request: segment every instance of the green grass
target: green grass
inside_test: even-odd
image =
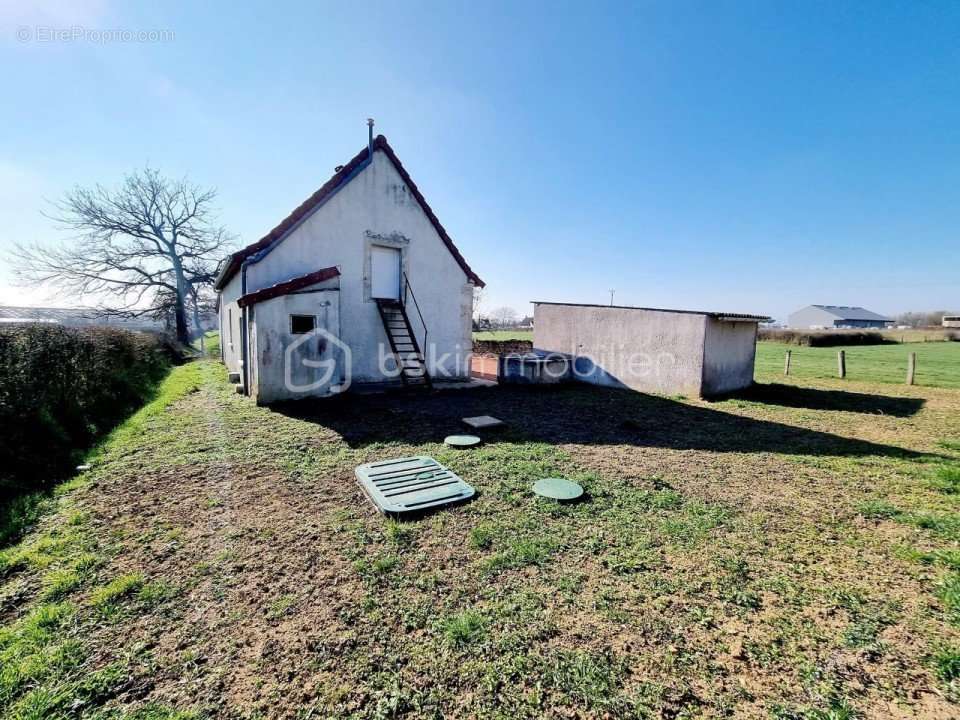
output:
[[[212,358],[219,358],[221,349],[220,346],[220,336],[218,331],[208,331],[204,336],[202,345],[206,356]],[[199,337],[191,344],[198,352],[201,348],[201,343]]]
[[[935,673],[938,679],[946,683],[952,683],[960,679],[960,647],[944,646],[937,649],[932,657]]]
[[[473,340],[483,340],[502,341],[515,340],[532,341],[533,337],[533,330],[492,330],[488,331],[477,331],[473,332]]]
[[[89,601],[93,607],[100,608],[115,604],[120,600],[130,596],[137,592],[144,586],[145,580],[142,573],[130,573],[116,578],[104,586],[97,588],[90,594]]]
[[[937,468],[934,472],[931,481],[931,486],[946,494],[960,494],[960,465],[946,465]]]
[[[6,614],[0,628],[0,716],[15,720],[85,718],[92,720],[186,720],[194,716],[154,702],[132,704],[127,711],[103,709],[127,684],[144,648],[124,641],[125,630],[117,641],[97,649],[91,639],[108,624],[119,624],[158,608],[175,595],[174,587],[166,581],[147,583],[142,572],[119,572],[109,566],[119,547],[114,538],[99,534],[92,512],[78,506],[77,497],[111,460],[126,454],[137,442],[149,442],[149,426],[164,416],[170,406],[195,388],[195,368],[185,366],[163,381],[154,400],[128,419],[93,450],[94,469],[44,495],[21,497],[19,511],[7,514],[8,539],[28,531],[21,541],[0,551],[0,598],[19,598],[19,614]]]
[[[99,454],[88,486],[50,501],[55,510],[0,556],[0,598],[15,597],[24,612],[0,628],[0,652],[16,647],[7,664],[15,668],[0,715],[108,720],[117,707],[142,720],[180,718],[176,710],[152,705],[157,696],[209,710],[212,715],[371,718],[461,716],[529,720],[550,715],[591,718],[766,716],[793,719],[875,717],[925,691],[934,712],[951,717],[959,664],[956,651],[960,602],[960,499],[948,443],[960,438],[956,392],[915,388],[930,401],[907,417],[874,413],[865,404],[792,405],[789,397],[714,401],[658,398],[597,388],[494,388],[481,394],[365,397],[293,408],[260,408],[232,392],[220,364],[203,361],[174,369],[153,404],[116,431]],[[475,501],[401,523],[371,512],[352,479],[358,463],[414,454],[433,455],[478,490]],[[507,419],[508,426],[468,453],[441,444],[463,416],[461,401]],[[531,483],[550,475],[568,477],[585,486],[585,501],[564,505],[533,497]],[[815,400],[816,389],[804,388],[798,398]],[[884,386],[857,386],[882,395]]]
[[[960,627],[960,573],[952,572],[946,575],[937,587],[937,595],[943,604],[944,608],[951,623]]]
[[[296,602],[296,598],[291,595],[284,595],[272,602],[268,608],[267,615],[268,619],[279,619],[290,613]]]
[[[917,353],[917,365],[915,381],[917,385],[951,388],[960,388],[960,342],[939,342],[829,348],[799,347],[770,342],[761,342],[757,344],[756,375],[758,379],[767,382],[782,380],[786,350],[791,350],[791,377],[802,379],[837,378],[837,351],[844,350],[846,358],[847,379],[854,381],[905,384],[909,352]]]
[[[472,610],[466,610],[450,617],[443,623],[442,630],[447,641],[453,646],[462,647],[479,642],[484,635],[485,621],[481,614]]]
[[[893,519],[901,516],[903,512],[888,502],[883,500],[870,500],[858,504],[856,507],[857,511],[865,518],[879,520]]]
[[[50,494],[46,492],[36,492],[13,497],[4,502],[0,500],[0,548],[19,538],[43,513],[51,508],[50,499]]]

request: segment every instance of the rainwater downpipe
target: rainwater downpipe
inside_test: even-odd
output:
[[[248,345],[247,338],[247,324],[248,320],[247,307],[241,308],[241,325],[240,330],[243,382],[244,395],[249,395]],[[248,260],[243,260],[241,267],[241,288],[240,297],[246,296],[247,291],[247,274]]]

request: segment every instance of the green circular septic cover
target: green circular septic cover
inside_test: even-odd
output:
[[[533,487],[533,491],[540,496],[558,500],[573,500],[580,497],[583,493],[583,488],[578,484],[571,481],[559,478],[546,478],[536,482]]]
[[[460,448],[471,447],[478,444],[482,441],[478,436],[470,435],[452,435],[446,437],[444,441],[447,445]]]

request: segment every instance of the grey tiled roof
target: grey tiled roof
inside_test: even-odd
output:
[[[873,312],[861,307],[826,305],[814,305],[813,307],[820,309],[833,315],[840,319],[847,320],[870,321],[892,321],[892,319]]]

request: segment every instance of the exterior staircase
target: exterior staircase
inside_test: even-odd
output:
[[[432,388],[432,384],[425,362],[424,356],[415,336],[404,303],[398,300],[386,299],[376,299],[377,306],[392,351],[400,369],[400,378],[404,386]]]

